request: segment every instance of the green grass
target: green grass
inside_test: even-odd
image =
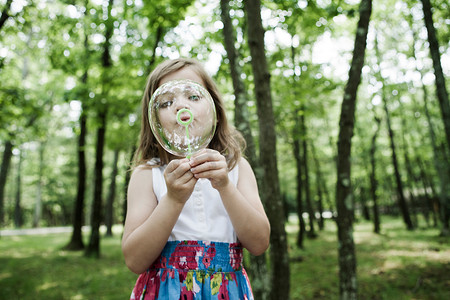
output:
[[[85,258],[82,252],[73,252],[61,250],[69,240],[70,234],[50,234],[31,236],[0,236],[0,299],[59,299],[128,299],[137,276],[129,271],[125,266],[120,248],[120,234],[116,234],[114,238],[102,238],[101,251],[101,259]],[[450,299],[450,239],[440,238],[438,229],[418,229],[414,231],[407,231],[400,220],[384,217],[382,227],[384,232],[380,235],[372,234],[372,224],[365,222],[356,224],[354,234],[357,250],[359,299]],[[295,224],[288,224],[289,240],[289,253],[292,259],[291,266],[291,299],[338,299],[339,289],[337,253],[336,228],[333,221],[328,221],[324,231],[319,232],[319,237],[313,240],[305,239],[303,250],[295,248]]]
[[[373,233],[373,224],[366,222],[355,224],[354,235],[357,257],[358,291],[359,299],[393,299],[397,300],[406,299],[450,299],[450,239],[439,237],[439,230],[434,228],[407,231],[401,220],[385,217],[382,221],[382,234],[378,235]],[[337,230],[333,221],[328,221],[325,231],[319,232],[319,237],[313,240],[305,239],[303,250],[297,249],[295,245],[295,234],[291,234],[296,230],[295,224],[288,225],[290,252],[290,257],[303,257],[301,262],[291,264],[291,299],[339,299],[339,284],[337,254]]]
[[[14,300],[19,299],[108,299],[128,299],[137,276],[129,271],[125,265],[120,248],[120,238],[118,234],[113,238],[103,238],[101,244],[101,259],[83,257],[83,252],[75,252],[60,250],[69,240],[70,234],[49,234],[51,235],[28,236],[0,237],[0,299]]]

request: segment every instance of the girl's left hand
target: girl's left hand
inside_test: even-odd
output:
[[[213,187],[218,190],[226,186],[229,182],[227,164],[225,157],[217,151],[210,149],[205,149],[194,155],[190,160],[191,171],[194,175],[195,178],[205,178],[209,179]]]

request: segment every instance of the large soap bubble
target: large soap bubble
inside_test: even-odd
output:
[[[153,94],[149,104],[149,120],[152,132],[160,144],[165,150],[174,155],[180,157],[189,157],[193,154],[207,147],[214,135],[216,126],[216,112],[213,100],[208,91],[202,86],[194,81],[186,80],[174,80],[161,85]]]

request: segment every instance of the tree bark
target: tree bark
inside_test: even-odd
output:
[[[42,216],[42,182],[44,166],[44,152],[45,144],[44,142],[40,142],[39,149],[39,166],[38,177],[37,188],[36,199],[34,215],[33,220],[33,227],[39,227],[41,218]]]
[[[0,17],[0,30],[1,30],[3,26],[9,17],[10,17],[9,12],[11,5],[13,1],[11,0],[7,0],[4,9],[3,7],[2,13]]]
[[[305,116],[305,106],[302,101],[301,107],[300,124],[302,131],[301,139],[302,143],[302,155],[303,179],[305,191],[305,199],[308,211],[309,229],[307,233],[309,238],[315,238],[316,236],[314,225],[315,215],[311,197],[310,189],[309,176],[308,163],[307,130]]]
[[[223,30],[224,40],[224,44],[229,62],[230,72],[233,85],[235,100],[234,118],[235,126],[242,134],[246,142],[245,156],[248,160],[253,170],[259,169],[257,156],[249,119],[249,114],[247,106],[247,98],[244,83],[241,78],[242,71],[239,65],[239,54],[235,46],[236,36],[235,38],[230,12],[229,0],[220,0],[221,12],[221,18],[224,25]],[[255,299],[259,299],[264,300],[268,298],[269,290],[268,290],[270,281],[267,273],[266,254],[258,256],[250,255],[250,264],[246,267],[252,280],[252,288]],[[256,178],[260,179],[260,175]]]
[[[318,201],[319,221],[318,219],[319,230],[323,230],[324,228],[324,219],[323,215],[324,211],[323,200],[323,194],[326,194],[326,186],[325,186],[319,161],[317,157],[316,149],[312,140],[311,143],[311,151],[313,159],[315,165],[316,175],[316,181],[317,191]],[[330,207],[330,212],[334,210]]]
[[[300,118],[298,115],[298,111],[296,111],[294,116],[295,120],[295,124],[293,130],[293,146],[294,158],[296,162],[296,168],[297,172],[296,181],[296,195],[297,213],[299,224],[299,228],[296,242],[298,248],[303,249],[303,243],[306,231],[306,225],[303,216],[304,209],[303,208],[303,193],[302,166],[301,157],[300,128]]]
[[[98,115],[99,127],[97,130],[96,157],[94,173],[94,191],[91,218],[91,233],[89,243],[86,249],[85,256],[92,256],[98,258],[100,257],[100,227],[102,220],[102,198],[103,168],[104,164],[103,157],[105,142],[106,126],[107,112],[106,107],[99,110]]]
[[[4,198],[5,200],[4,194],[7,178],[8,173],[12,156],[13,155],[12,151],[13,147],[12,143],[9,139],[5,142],[2,160],[2,163],[0,171],[0,226],[1,228],[4,224],[5,211],[4,210]]]
[[[248,26],[248,41],[252,60],[251,62],[254,76],[255,94],[257,105],[257,112],[259,121],[260,139],[260,160],[263,171],[262,184],[262,198],[266,208],[269,220],[271,223],[271,238],[270,259],[272,263],[271,278],[272,285],[270,299],[274,300],[283,299],[289,299],[289,282],[290,284],[289,260],[287,250],[287,238],[284,224],[285,216],[280,190],[277,165],[276,150],[276,141],[275,126],[270,85],[270,74],[268,69],[264,46],[264,31],[261,18],[261,4],[259,0],[246,0],[245,5],[246,15]]]
[[[99,126],[97,130],[96,157],[94,179],[94,193],[92,206],[91,225],[91,234],[89,243],[85,253],[86,256],[100,257],[100,227],[102,220],[102,202],[103,168],[104,164],[103,159],[105,141],[107,118],[107,107],[106,103],[99,103],[97,110],[97,119],[99,123]],[[112,64],[109,47],[113,31],[113,26],[111,12],[114,0],[108,0],[108,18],[106,22],[105,42],[104,44],[102,58],[102,64],[104,76],[108,73]],[[106,98],[107,92],[103,91],[103,94]]]
[[[338,250],[339,254],[339,281],[340,299],[357,299],[357,287],[356,258],[353,234],[352,201],[351,176],[351,139],[353,135],[354,128],[357,91],[361,78],[361,71],[364,64],[364,59],[366,46],[366,42],[372,7],[372,0],[362,0],[359,7],[360,17],[356,32],[352,61],[347,84],[345,88],[339,125],[338,151],[337,162],[337,178],[336,193],[338,236],[339,246]]]
[[[23,213],[21,205],[21,192],[22,176],[21,171],[22,173],[22,166],[23,154],[21,149],[18,156],[17,174],[16,177],[16,193],[15,198],[14,219],[14,224],[16,228],[19,228],[23,226]]]
[[[390,145],[392,153],[392,163],[394,168],[394,172],[396,184],[397,194],[397,202],[405,224],[408,230],[413,230],[414,228],[410,215],[408,205],[405,198],[403,188],[403,184],[401,178],[397,156],[395,141],[394,133],[392,129],[390,115],[387,105],[387,100],[385,95],[382,96],[383,105],[386,116],[387,127],[390,141]]]
[[[109,188],[109,191],[107,199],[106,207],[105,224],[107,228],[106,235],[107,236],[111,236],[113,235],[112,231],[112,227],[114,223],[114,208],[113,210],[115,196],[116,194],[116,179],[118,172],[118,168],[119,150],[115,150],[114,153],[113,165],[112,166],[111,180]]]
[[[425,25],[427,29],[429,45],[430,45],[430,52],[433,62],[433,66],[435,73],[435,78],[437,98],[438,98],[446,135],[447,148],[450,148],[450,107],[448,93],[446,88],[446,84],[441,65],[439,49],[439,44],[437,39],[433,21],[430,0],[422,0]],[[450,189],[447,184],[441,182],[441,192],[440,201],[442,226],[441,235],[446,236],[450,236]],[[450,172],[449,168],[447,166],[446,175]]]
[[[381,81],[382,85],[381,91],[382,95],[381,96],[383,104],[383,108],[386,116],[386,121],[390,143],[391,150],[392,154],[392,164],[394,168],[394,173],[396,185],[397,197],[397,203],[404,222],[406,226],[407,230],[413,230],[414,226],[411,219],[409,209],[404,195],[403,186],[397,156],[394,133],[392,129],[391,123],[391,119],[390,114],[387,103],[387,98],[385,88],[385,83],[379,70],[377,77]],[[377,58],[379,63],[381,63],[381,56],[379,52],[377,39],[375,37],[375,50]]]
[[[381,121],[379,118],[375,117],[376,125],[376,129],[372,137],[370,152],[370,160],[371,164],[370,177],[370,187],[371,195],[373,202],[372,210],[373,214],[374,230],[375,233],[379,234],[381,229],[381,225],[379,213],[378,202],[377,191],[378,185],[378,181],[376,177],[376,161],[375,157],[376,149],[376,140],[380,129],[380,125]]]
[[[447,89],[445,79],[443,73],[440,59],[439,44],[437,39],[433,21],[430,0],[421,0],[423,5],[424,19],[425,25],[427,29],[428,36],[428,40],[430,47],[430,53],[432,58],[435,75],[436,91],[440,106],[443,121],[446,135],[447,146],[450,148],[450,107]],[[450,199],[447,199],[447,206],[449,203]]]
[[[80,130],[78,138],[78,146],[77,150],[78,162],[77,193],[74,205],[72,220],[73,229],[71,239],[68,245],[64,246],[66,250],[81,250],[85,248],[82,236],[82,227],[84,223],[85,192],[86,186],[86,177],[87,173],[86,168],[86,148],[85,150],[87,131],[87,108],[86,101],[89,97],[85,91],[81,96],[82,99],[81,104],[81,113],[79,118]],[[85,87],[87,86],[89,65],[85,62],[85,69],[81,79],[81,84]],[[89,55],[89,37],[85,30],[84,39],[84,49],[87,59]],[[87,6],[87,0],[85,4]]]

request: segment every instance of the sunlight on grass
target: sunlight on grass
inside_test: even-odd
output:
[[[16,300],[41,299],[60,300],[69,299],[89,300],[93,299],[122,300],[128,298],[137,278],[125,265],[120,246],[120,226],[112,238],[101,237],[101,259],[85,258],[82,251],[76,252],[61,250],[70,240],[70,234],[57,234],[33,236],[2,236],[0,242],[0,299]],[[373,228],[371,222],[359,221],[354,228],[354,237],[357,255],[358,291],[360,299],[395,300],[424,299],[450,299],[450,239],[438,237],[439,231],[435,228],[407,231],[400,220],[392,218],[384,218],[382,223],[383,233],[379,235],[372,232]],[[291,300],[312,299],[339,299],[339,274],[336,223],[332,220],[327,220],[323,231],[317,230],[318,237],[314,239],[304,238],[304,249],[297,249],[296,244],[298,222],[291,219],[287,225],[291,278]]]

